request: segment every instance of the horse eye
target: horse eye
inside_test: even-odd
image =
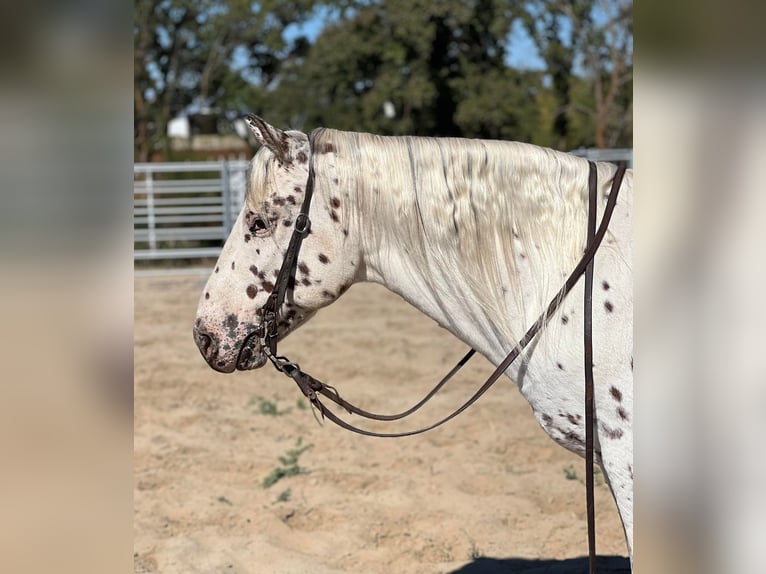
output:
[[[268,229],[268,224],[264,217],[260,215],[256,214],[251,214],[250,221],[249,229],[251,233],[256,233]]]

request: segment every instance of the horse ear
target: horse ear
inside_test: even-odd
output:
[[[258,142],[272,151],[281,163],[288,163],[289,156],[288,153],[289,149],[288,136],[281,130],[272,126],[256,115],[249,114],[246,118],[247,124]]]

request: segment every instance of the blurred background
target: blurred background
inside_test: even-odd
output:
[[[307,131],[319,126],[392,135],[454,136],[519,140],[559,149],[632,147],[633,3],[627,0],[490,0],[270,1],[254,3],[237,0],[149,0],[136,2],[134,17],[134,125],[136,161],[208,158],[216,154],[250,156],[252,144],[240,119],[246,113],[258,113],[274,125]]]
[[[276,126],[309,132],[320,126],[390,135],[448,136],[516,140],[632,165],[633,109],[633,17],[631,0],[439,0],[322,1],[314,0],[244,2],[237,0],[141,0],[134,10],[134,257],[139,271],[209,266],[229,234],[245,195],[247,164],[257,147],[242,117],[254,112]]]

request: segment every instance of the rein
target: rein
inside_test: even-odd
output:
[[[592,323],[592,298],[594,257],[605,235],[614,210],[625,171],[624,167],[619,167],[614,175],[601,223],[596,230],[597,204],[597,173],[595,164],[589,160],[589,198],[587,242],[584,254],[545,310],[526,332],[523,337],[483,384],[464,404],[447,416],[421,429],[396,433],[378,433],[359,428],[341,419],[321,402],[319,394],[349,412],[371,420],[390,421],[401,419],[415,412],[433,397],[476,353],[472,348],[436,385],[422,400],[403,412],[392,415],[382,415],[368,412],[342,399],[336,389],[305,373],[297,363],[277,354],[277,316],[290,285],[294,284],[298,256],[302,242],[310,231],[309,211],[314,187],[313,164],[310,169],[303,203],[294,225],[294,229],[272,292],[262,309],[262,324],[242,343],[245,348],[256,337],[260,340],[262,350],[278,371],[293,379],[312,405],[321,415],[344,429],[366,436],[395,438],[420,434],[438,427],[454,418],[476,402],[500,377],[524,349],[545,326],[583,274],[585,275],[584,314],[585,405],[586,455],[586,507],[588,519],[589,573],[595,574],[595,533],[593,465],[594,459],[593,431],[594,415]]]

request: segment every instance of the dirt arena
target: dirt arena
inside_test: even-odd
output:
[[[380,439],[357,436],[327,423],[319,425],[295,384],[270,368],[222,376],[207,367],[193,343],[191,333],[198,298],[206,276],[138,277],[135,284],[134,572],[178,573],[379,574],[585,572],[587,548],[583,460],[555,445],[535,422],[529,407],[510,381],[501,379],[477,404],[443,427],[413,438]],[[313,375],[336,387],[344,398],[375,412],[398,412],[416,402],[466,351],[465,345],[397,297],[379,286],[358,285],[286,340],[279,349]],[[478,356],[413,420],[368,429],[408,430],[440,418],[462,403],[491,371],[490,364]],[[600,556],[627,556],[623,532],[612,496],[600,475],[596,477],[597,544]],[[603,572],[628,571],[627,558],[606,558]]]

